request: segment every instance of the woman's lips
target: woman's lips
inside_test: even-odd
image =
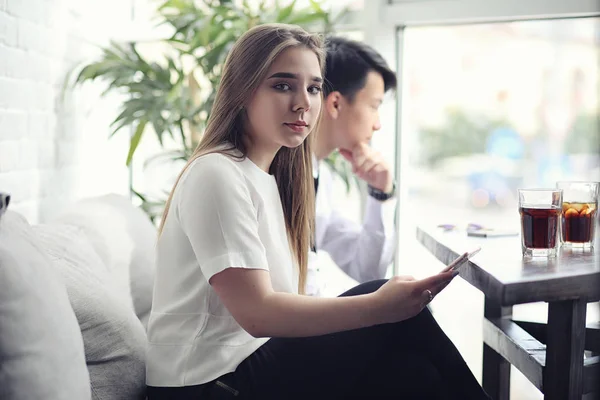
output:
[[[304,131],[307,127],[307,125],[293,124],[285,123],[285,125],[295,132],[300,133],[304,132]]]

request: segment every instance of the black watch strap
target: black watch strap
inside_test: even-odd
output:
[[[388,193],[385,192],[368,185],[368,192],[369,196],[370,196],[376,199],[376,200],[383,201],[387,200],[395,196],[396,190],[396,185],[395,180],[393,183],[392,190]]]

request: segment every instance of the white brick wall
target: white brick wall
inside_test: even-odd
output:
[[[80,62],[91,59],[99,53],[96,45],[104,45],[130,22],[132,0],[0,0],[0,191],[12,194],[11,208],[22,213],[32,222],[40,222],[48,219],[64,206],[79,198],[111,192],[127,194],[128,188],[128,174],[124,164],[128,143],[126,135],[118,135],[108,141],[109,125],[120,102],[117,98],[98,99],[102,84],[88,85],[73,92],[68,92],[63,101],[62,89],[67,72]]]

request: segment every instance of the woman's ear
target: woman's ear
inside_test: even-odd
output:
[[[335,91],[330,93],[329,93],[325,99],[325,109],[328,115],[333,119],[337,119],[341,110],[341,103],[342,97],[340,92]]]

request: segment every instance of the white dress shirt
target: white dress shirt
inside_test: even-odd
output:
[[[316,199],[316,246],[317,252],[326,251],[339,268],[356,281],[361,282],[384,278],[394,256],[396,237],[392,215],[396,205],[396,199],[391,199],[381,202],[367,195],[365,213],[362,225],[343,217],[333,206],[333,176],[329,166],[317,162],[313,159],[314,168],[313,175],[319,177],[319,181]],[[322,281],[324,277],[319,272],[319,256],[311,252],[309,259],[309,271],[307,283],[307,294],[320,295],[323,287],[328,283]],[[383,214],[391,214],[386,219]],[[338,192],[338,196],[345,195]]]

